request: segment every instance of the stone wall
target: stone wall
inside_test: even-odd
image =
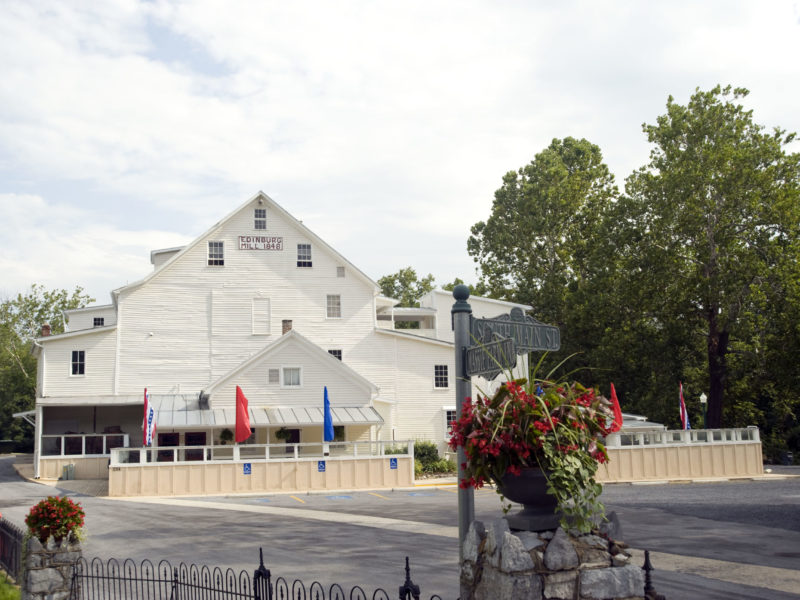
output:
[[[511,532],[505,519],[497,519],[486,527],[479,521],[473,522],[464,543],[461,567],[461,600],[486,600],[500,598],[507,600],[579,600],[624,600],[642,599],[644,592],[644,572],[640,567],[629,563],[631,556],[624,551],[624,544],[596,535],[569,536],[561,527],[554,531],[536,532]]]
[[[65,600],[69,598],[73,566],[82,556],[82,550],[79,543],[56,543],[51,537],[44,547],[37,538],[31,538],[26,541],[22,579],[21,583],[22,593],[22,600]]]

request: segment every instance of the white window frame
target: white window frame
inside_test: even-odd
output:
[[[254,208],[254,229],[260,231],[265,231],[267,228],[267,219],[266,208]],[[261,211],[261,215],[260,216],[259,211]]]
[[[296,264],[298,268],[310,268],[313,266],[312,249],[311,243],[297,243],[297,259]]]
[[[443,406],[442,408],[444,415],[444,433],[443,440],[449,440],[452,434],[450,428],[450,421],[454,422],[457,418],[457,408],[454,406]],[[447,418],[449,413],[452,413],[453,417],[452,419]]]
[[[252,335],[270,335],[271,327],[271,303],[269,298],[261,297],[252,298],[251,307]]]
[[[224,241],[218,240],[209,240],[207,246],[207,266],[224,266]]]
[[[435,390],[445,390],[450,389],[449,380],[449,366],[446,364],[435,364],[434,367],[433,385]],[[445,386],[438,385],[439,380],[444,376]],[[444,369],[444,375],[436,372],[442,368]]]
[[[303,387],[303,370],[302,366],[294,365],[286,365],[281,367],[280,384],[282,389],[298,389]],[[295,369],[299,372],[299,383],[295,385],[296,384],[286,384],[286,371]]]
[[[85,377],[86,371],[86,350],[71,350],[70,373],[70,377]],[[77,366],[78,371],[82,370],[82,372],[75,372]]]
[[[342,307],[341,294],[326,294],[326,319],[342,319]],[[330,303],[333,299],[335,304]]]

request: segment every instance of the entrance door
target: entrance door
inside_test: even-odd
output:
[[[187,432],[185,435],[185,446],[205,446],[206,442],[206,432]],[[203,461],[203,449],[198,449],[196,450],[185,450],[185,461]]]
[[[158,447],[170,447],[179,445],[179,433],[158,433]],[[169,462],[173,461],[173,450],[159,450],[157,458],[158,462]]]

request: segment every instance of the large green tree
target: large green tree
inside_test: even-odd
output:
[[[36,361],[31,352],[31,343],[39,334],[44,323],[50,323],[52,333],[64,332],[63,310],[82,307],[93,301],[79,286],[72,293],[65,290],[49,290],[35,283],[27,292],[0,302],[0,439],[10,439],[24,447],[32,442],[30,425],[13,417],[13,413],[33,409],[35,401],[36,371]]]
[[[617,195],[614,179],[604,162],[599,147],[586,140],[568,137],[562,140],[555,139],[528,164],[518,170],[506,173],[501,187],[495,192],[491,215],[488,220],[473,225],[467,250],[480,267],[481,283],[493,297],[532,305],[535,318],[560,327],[563,352],[587,352],[587,345],[597,342],[599,324],[596,319],[597,302],[603,298],[592,289],[599,284],[598,269],[606,266],[599,257],[606,246],[597,244],[604,237],[602,218]],[[583,354],[580,363],[589,364],[588,354]]]
[[[398,272],[381,277],[378,282],[382,292],[386,296],[400,301],[399,306],[408,307],[419,307],[419,299],[424,295],[434,289],[434,276],[429,274],[421,278],[417,276],[416,270],[409,266],[405,268],[401,268]]]
[[[709,91],[696,91],[686,106],[668,98],[666,114],[643,128],[653,146],[649,163],[627,178],[626,194],[617,207],[615,236],[626,274],[627,301],[632,305],[642,323],[649,323],[655,338],[672,338],[672,359],[684,360],[683,372],[696,380],[707,377],[709,427],[722,427],[726,389],[734,389],[738,381],[730,381],[733,365],[739,381],[749,372],[752,383],[767,384],[763,378],[752,379],[753,374],[764,367],[762,356],[782,343],[791,332],[774,329],[777,323],[788,326],[787,315],[796,309],[792,297],[797,295],[797,244],[800,220],[800,160],[785,149],[795,136],[778,129],[767,132],[740,103],[748,90],[716,87]],[[745,402],[735,405],[747,411]]]

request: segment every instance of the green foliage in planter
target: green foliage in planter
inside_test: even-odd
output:
[[[289,430],[284,427],[282,427],[275,431],[275,435],[276,439],[281,440],[288,440],[290,436]]]
[[[408,454],[408,449],[407,445],[401,445],[397,446],[389,446],[384,449],[384,454],[387,455]]]
[[[221,431],[219,437],[220,441],[224,443],[230,442],[234,439],[233,432],[229,429],[226,428]]]

